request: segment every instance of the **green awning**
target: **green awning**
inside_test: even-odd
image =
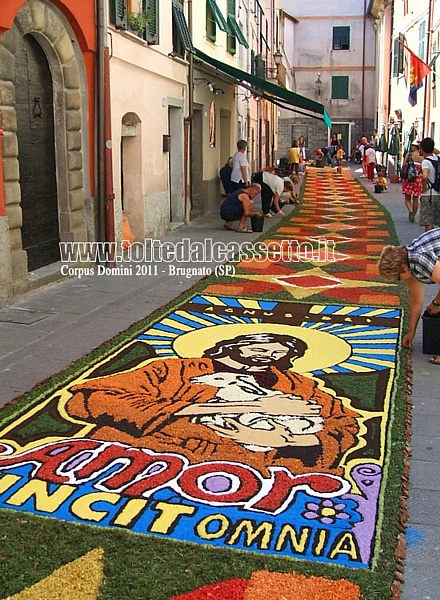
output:
[[[256,76],[221,62],[205,54],[196,48],[195,56],[204,62],[232,78],[236,84],[246,88],[255,93],[259,96],[281,107],[304,115],[323,120],[330,129],[332,125],[331,120],[324,106],[320,103]]]

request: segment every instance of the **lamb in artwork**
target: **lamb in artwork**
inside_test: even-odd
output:
[[[252,412],[241,414],[234,413],[231,405],[231,413],[226,414],[206,415],[194,417],[191,421],[208,426],[215,425],[226,429],[233,427],[225,418],[234,418],[240,423],[253,429],[268,430],[274,429],[274,424],[280,424],[293,435],[313,434],[323,429],[323,420],[322,416],[268,415],[256,412]],[[226,372],[218,372],[216,373],[203,375],[192,378],[190,383],[209,385],[217,388],[214,398],[209,402],[244,402],[254,401],[264,396],[274,396],[282,394],[282,392],[262,387],[252,375]],[[242,444],[248,449],[254,451],[267,451],[273,448],[265,446]],[[297,396],[292,395],[292,400],[304,400]]]

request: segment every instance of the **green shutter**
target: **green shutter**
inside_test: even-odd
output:
[[[148,24],[146,31],[146,41],[150,44],[159,44],[159,0],[143,0],[144,4],[144,8],[149,14],[151,18]]]
[[[228,24],[232,33],[241,45],[242,44],[245,48],[249,48],[249,45],[235,18],[231,15],[228,15]]]
[[[127,15],[127,9],[126,0],[110,0],[110,20],[117,28],[126,29],[128,24]]]
[[[423,60],[425,60],[425,50],[426,28],[426,21],[422,21],[419,25],[419,41],[418,56]]]
[[[260,78],[265,79],[266,75],[266,62],[263,57],[259,54],[255,56],[255,75]]]
[[[332,99],[349,99],[349,76],[332,76]]]
[[[227,0],[227,14],[235,17],[236,15],[236,1],[234,0]]]
[[[404,72],[404,54],[405,50],[399,40],[405,44],[405,37],[403,34],[399,34],[399,37],[394,40],[393,53],[393,77],[397,77]]]
[[[193,45],[191,37],[186,21],[185,16],[182,10],[174,3],[172,6],[173,15],[173,19],[181,40],[184,47],[188,52],[195,53],[195,49]]]

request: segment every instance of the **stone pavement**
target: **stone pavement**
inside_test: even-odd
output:
[[[62,369],[190,288],[201,278],[199,274],[180,272],[174,275],[172,267],[186,266],[178,263],[157,264],[157,275],[153,263],[141,263],[138,275],[134,263],[131,275],[69,277],[33,293],[0,312],[0,407],[6,403]],[[403,600],[434,600],[439,598],[440,580],[440,528],[436,515],[440,514],[440,480],[439,476],[440,442],[438,402],[440,398],[440,368],[428,362],[428,357],[422,354],[421,325],[417,334],[413,356],[413,428],[408,529],[408,547],[405,573],[406,582],[402,596]],[[241,234],[224,230],[218,215],[209,215],[199,219],[188,227],[176,229],[161,241],[178,242],[187,237],[193,243],[210,239],[226,242],[255,240],[260,234]],[[408,221],[400,184],[390,184],[387,192],[376,197],[391,212],[401,243],[407,243],[424,231],[419,225]],[[426,301],[431,299],[434,288],[425,285]],[[268,229],[275,222],[276,217],[265,220],[264,229]],[[361,174],[358,165],[350,165],[356,178]],[[216,263],[199,263],[197,267],[214,268]],[[369,191],[373,191],[372,183],[361,180]],[[385,593],[379,600],[388,600]]]

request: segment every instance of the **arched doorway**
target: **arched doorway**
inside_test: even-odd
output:
[[[53,85],[50,69],[45,53],[35,38],[29,34],[24,36],[16,52],[15,77],[18,153],[20,177],[22,220],[22,245],[27,254],[29,271],[59,261],[59,226],[55,150],[53,96]]]
[[[0,38],[0,61],[6,65],[0,83],[0,109],[3,115],[3,127],[8,133],[3,149],[7,157],[4,186],[7,199],[5,210],[9,229],[4,235],[0,230],[0,243],[8,246],[13,290],[20,294],[34,288],[46,277],[50,279],[58,272],[58,242],[84,241],[96,238],[96,213],[94,201],[91,195],[91,169],[89,135],[94,133],[88,122],[89,103],[86,66],[83,57],[83,53],[67,18],[50,3],[42,0],[23,0],[10,30],[3,32]],[[28,274],[44,265],[49,267],[38,273]]]

